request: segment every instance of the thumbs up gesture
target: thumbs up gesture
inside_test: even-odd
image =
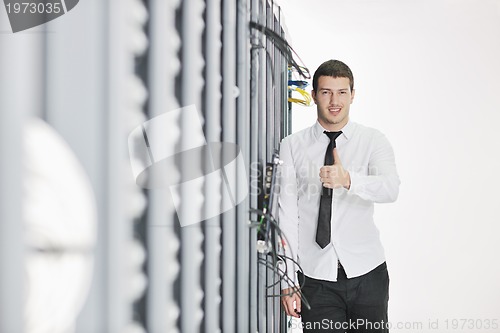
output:
[[[319,175],[324,187],[329,188],[338,188],[343,187],[349,190],[351,181],[350,180],[350,176],[348,171],[344,169],[336,147],[333,151],[334,160],[334,164],[321,167]]]

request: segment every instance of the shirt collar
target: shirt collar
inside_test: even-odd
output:
[[[347,124],[341,129],[342,133],[342,134],[348,141],[350,137],[351,137],[354,130],[354,123],[353,123],[349,120]],[[319,122],[317,120],[314,126],[314,131],[316,138],[316,139],[320,139],[323,135],[323,132],[328,130],[325,130]]]

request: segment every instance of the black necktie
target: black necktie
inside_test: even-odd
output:
[[[316,239],[316,241],[323,250],[330,242],[331,232],[331,216],[332,194],[332,189],[327,188],[323,187],[320,202]],[[325,131],[324,133],[330,138],[330,143],[327,148],[325,155],[324,165],[333,165],[334,161],[333,150],[336,146],[335,139],[342,133],[341,131],[335,132],[329,132]]]

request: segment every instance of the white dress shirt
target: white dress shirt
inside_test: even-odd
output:
[[[394,202],[398,196],[400,180],[397,173],[393,149],[384,135],[377,130],[349,121],[342,129],[342,133],[336,140],[336,146],[343,168],[349,171],[351,182],[349,190],[342,188],[334,189],[332,197],[331,242],[323,249],[315,242],[320,199],[322,186],[319,175],[320,169],[324,164],[325,152],[330,140],[324,133],[325,129],[317,122],[313,126],[282,139],[280,150],[280,158],[283,162],[279,175],[279,224],[286,238],[285,254],[298,261],[305,275],[312,278],[331,281],[337,281],[337,261],[341,262],[349,278],[365,274],[385,261],[384,250],[380,240],[379,232],[373,221],[374,203]],[[287,261],[287,273],[290,279],[296,283],[296,272],[298,268],[291,261]],[[282,288],[290,286],[286,282]]]

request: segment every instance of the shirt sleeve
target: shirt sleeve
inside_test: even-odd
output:
[[[378,203],[386,203],[393,202],[398,198],[399,190],[400,180],[397,172],[394,153],[392,147],[386,137],[379,132],[374,138],[368,166],[368,175],[361,173],[349,170],[351,180],[351,184],[347,193],[350,195],[356,195],[366,200]]]
[[[285,139],[281,142],[280,151],[280,159],[282,162],[280,169],[278,181],[279,186],[278,213],[279,224],[282,231],[285,243],[284,250],[285,255],[297,261],[298,243],[298,194],[296,173],[289,140]],[[297,266],[291,259],[285,259],[285,268],[287,273],[288,279],[284,278],[282,281],[282,289],[296,285],[296,276]]]

